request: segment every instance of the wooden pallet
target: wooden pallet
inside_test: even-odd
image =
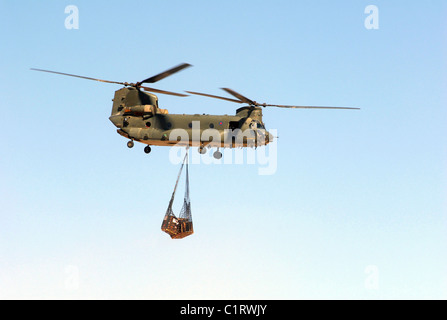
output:
[[[169,234],[172,239],[181,239],[193,234],[193,225],[192,221],[185,219],[180,218],[176,218],[176,217],[171,215],[167,215],[164,219],[162,225],[161,230]]]

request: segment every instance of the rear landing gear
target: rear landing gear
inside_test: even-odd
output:
[[[203,155],[206,154],[207,150],[207,148],[211,148],[209,146],[207,147],[202,145],[198,148],[198,152]],[[213,157],[218,160],[222,158],[223,155],[222,154],[219,150],[219,148],[216,149],[218,150],[213,153]]]
[[[147,155],[148,154],[151,152],[151,147],[150,146],[146,146],[144,149],[144,151]]]
[[[127,142],[127,147],[129,148],[133,148],[134,147],[134,143],[133,140],[131,140]]]

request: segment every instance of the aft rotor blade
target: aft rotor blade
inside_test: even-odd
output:
[[[147,83],[154,83],[167,77],[184,69],[191,66],[191,65],[187,63],[184,63],[177,66],[163,72],[151,77],[144,80],[138,83],[138,84]]]
[[[191,94],[204,96],[214,98],[228,101],[233,102],[239,103],[243,103],[243,101],[233,99],[219,96],[202,93],[189,91],[186,91],[186,92]]]
[[[345,109],[356,110],[360,110],[360,108],[354,107],[340,107],[320,106],[297,106],[283,105],[279,105],[261,104],[257,104],[258,106],[265,107],[273,107],[286,108],[305,109]]]
[[[167,91],[153,88],[142,86],[137,87],[140,88],[141,88],[147,91],[164,94],[169,95],[177,96],[181,97],[185,97],[189,95],[184,94]]]
[[[71,74],[58,72],[54,71],[46,70],[41,69],[31,68],[31,70],[44,72],[51,73],[68,76],[91,80],[102,82],[109,83],[124,85],[129,85],[128,83],[122,82],[111,81],[107,80],[99,79],[88,77]]]
[[[234,96],[241,101],[251,105],[257,105],[257,103],[256,102],[251,100],[240,94],[231,89],[227,88],[220,88],[223,90]]]

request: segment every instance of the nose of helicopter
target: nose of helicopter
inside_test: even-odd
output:
[[[271,142],[273,141],[274,136],[272,135],[267,131],[266,130],[265,137],[265,143],[266,145]]]

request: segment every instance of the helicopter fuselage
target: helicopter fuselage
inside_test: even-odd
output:
[[[238,109],[235,115],[180,114],[169,114],[167,110],[159,108],[157,96],[129,87],[116,91],[110,120],[118,129],[118,133],[128,139],[148,145],[161,146],[185,146],[230,147],[255,147],[268,144],[270,140],[270,135],[265,129],[262,119],[262,109],[258,107],[243,107]]]

